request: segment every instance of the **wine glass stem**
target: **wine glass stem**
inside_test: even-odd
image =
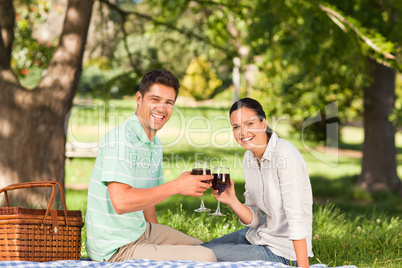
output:
[[[203,196],[202,194],[201,199],[201,208],[205,208]]]
[[[220,212],[220,194],[218,198],[217,212]]]

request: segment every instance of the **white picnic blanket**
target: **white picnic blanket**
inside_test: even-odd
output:
[[[31,268],[54,267],[58,267],[62,268],[67,267],[87,267],[96,268],[100,267],[117,268],[135,267],[158,268],[208,268],[227,268],[254,267],[252,268],[261,267],[272,267],[291,268],[290,266],[279,263],[272,262],[258,261],[220,262],[213,263],[211,262],[200,262],[184,260],[174,261],[157,261],[142,259],[127,260],[129,261],[111,263],[109,262],[81,261],[75,261],[71,260],[48,262],[38,262],[16,261],[0,261],[0,267],[15,268]],[[326,264],[315,264],[310,266],[316,268],[329,268]],[[358,268],[355,266],[339,266],[345,268]]]

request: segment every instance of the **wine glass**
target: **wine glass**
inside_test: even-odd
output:
[[[193,163],[192,168],[192,174],[195,175],[211,175],[211,171],[209,165],[210,164],[206,161],[197,161]],[[194,210],[196,212],[209,212],[211,209],[205,207],[204,203],[203,194],[201,197],[201,204],[199,208]],[[209,180],[204,180],[203,182],[208,183],[212,182]]]
[[[229,187],[230,183],[230,176],[229,167],[221,166],[217,167],[213,167],[213,171],[212,187],[214,190],[218,190],[219,197],[218,198],[218,203],[216,212],[210,214],[210,215],[217,216],[225,216],[227,215],[221,213],[220,208],[220,196],[222,192],[223,192]]]

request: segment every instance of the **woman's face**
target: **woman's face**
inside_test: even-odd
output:
[[[231,113],[230,118],[231,122],[235,139],[241,146],[247,150],[251,150],[252,151],[256,149],[265,149],[268,141],[268,138],[266,132],[267,124],[265,119],[261,120],[253,110],[245,107],[243,107]]]

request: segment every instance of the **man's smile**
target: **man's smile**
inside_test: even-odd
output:
[[[166,117],[164,115],[160,115],[155,113],[151,113],[151,114],[156,120],[160,121],[164,119]]]

